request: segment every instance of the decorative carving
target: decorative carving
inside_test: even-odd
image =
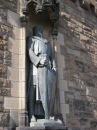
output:
[[[59,12],[59,3],[55,0],[24,0],[24,6],[22,10],[24,15],[25,16],[21,17],[21,20],[23,24],[26,24],[28,20],[27,14],[29,13],[29,5],[33,5],[35,9],[36,14],[37,14],[46,10],[48,12],[50,20],[51,20],[52,26],[52,35],[57,35],[58,33],[58,26]]]

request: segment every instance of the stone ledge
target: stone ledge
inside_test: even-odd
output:
[[[67,126],[59,126],[55,127],[51,126],[52,127],[48,126],[38,126],[40,127],[34,126],[36,127],[17,127],[16,130],[69,130],[65,127]]]

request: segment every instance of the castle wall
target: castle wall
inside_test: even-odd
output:
[[[60,3],[60,11],[59,28],[59,32],[57,44],[57,59],[59,83],[60,101],[61,111],[63,115],[64,120],[66,120],[66,124],[68,128],[70,128],[74,130],[97,130],[97,57],[96,53],[97,49],[97,19],[92,12],[92,10],[89,5],[89,10],[87,11],[83,6],[83,9],[78,1],[75,3],[69,0],[61,0]],[[90,2],[95,5],[95,1],[92,1]],[[87,1],[90,5],[89,1]]]
[[[55,104],[55,113],[62,113],[63,119],[69,130],[97,130],[97,73],[96,75],[97,67],[97,35],[97,29],[96,6],[96,1],[89,0],[82,4],[77,0],[59,0],[60,4],[59,32],[57,37],[56,54],[57,66],[58,70],[57,91],[56,99]],[[44,13],[43,15],[36,17],[35,13],[30,12],[29,17],[29,21],[26,28],[22,27],[20,20],[20,16],[22,15],[21,7],[22,9],[23,4],[21,1],[13,0],[1,0],[0,3],[0,130],[4,130],[8,127],[11,129],[19,126],[20,116],[22,116],[20,112],[26,109],[26,93],[25,95],[26,87],[26,80],[25,75],[26,63],[25,59],[26,55],[26,45],[25,47],[26,36],[32,35],[32,27],[38,24],[43,25],[44,33],[43,38],[47,39],[53,44],[51,33],[51,26],[49,22],[48,16]]]
[[[15,0],[0,0],[0,130],[6,129],[9,128],[11,129],[19,125],[19,114],[22,109],[25,109],[25,68],[24,70],[25,66],[25,39],[24,28],[22,28],[22,25],[20,21],[20,9],[21,5],[20,5],[19,1]]]

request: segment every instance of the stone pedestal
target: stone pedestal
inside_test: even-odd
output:
[[[35,126],[33,127],[17,127],[16,130],[69,130],[64,126]]]

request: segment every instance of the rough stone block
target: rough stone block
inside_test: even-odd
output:
[[[11,53],[7,51],[4,51],[4,59],[11,60]]]
[[[9,66],[11,66],[11,60],[3,59],[3,64]]]
[[[0,96],[0,104],[2,104],[4,100],[4,97],[2,96]]]
[[[3,0],[2,3],[6,8],[11,10],[15,12],[17,11],[17,1],[12,0],[10,1]]]
[[[0,78],[0,87],[10,87],[11,85],[11,84],[10,80],[7,80],[3,78]]]
[[[7,77],[7,73],[6,75],[7,71],[7,66],[5,65],[0,64],[0,77],[5,78]]]
[[[0,125],[2,126],[6,126],[4,127],[8,126],[9,122],[9,113],[0,113]]]
[[[1,90],[0,88],[0,92],[1,96],[9,96],[10,98],[11,94],[11,89],[9,88],[2,88]]]
[[[1,24],[0,28],[1,26],[1,30],[2,36],[4,36],[8,38],[8,36],[11,36],[12,34],[12,26],[8,26],[3,24]]]
[[[3,58],[4,54],[3,56],[3,51],[0,50],[0,61],[1,65],[3,62]]]

